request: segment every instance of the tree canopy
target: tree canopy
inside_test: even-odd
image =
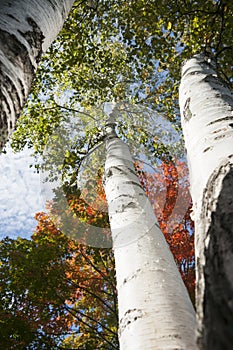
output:
[[[48,136],[57,126],[64,115],[74,113],[82,107],[89,108],[93,105],[113,100],[144,104],[162,113],[175,122],[179,124],[178,95],[178,87],[182,62],[196,53],[202,51],[216,61],[218,73],[232,86],[232,4],[221,1],[208,0],[204,3],[200,1],[163,1],[163,7],[159,1],[91,1],[76,2],[72,11],[59,36],[43,59],[35,81],[31,97],[18,125],[13,144],[16,149],[21,147],[27,142],[31,145],[45,144]]]

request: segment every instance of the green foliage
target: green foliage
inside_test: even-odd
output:
[[[99,250],[82,246],[63,235],[45,213],[38,213],[36,217],[39,223],[31,241],[19,238],[15,240],[7,238],[0,243],[0,347],[7,350],[15,349],[19,350],[42,349],[118,349],[118,344],[116,328],[117,324],[117,307],[113,253],[109,250]]]
[[[60,314],[62,307],[60,300],[54,292],[55,285],[58,291],[62,286],[63,299],[67,292],[67,286],[61,284],[62,275],[64,276],[62,256],[66,256],[66,249],[64,246],[65,237],[60,240],[60,248],[51,244],[48,239],[44,239],[40,242],[36,241],[30,241],[23,239],[12,240],[7,238],[2,241],[0,247],[0,307],[0,320],[1,324],[0,333],[0,345],[2,349],[56,349],[56,332],[65,333],[67,329],[65,322],[56,323],[56,319]]]
[[[232,86],[232,17],[233,5],[228,2],[210,0],[204,1],[163,1],[162,7],[160,1],[108,1],[103,0],[95,2],[94,8],[86,1],[76,3],[58,38],[44,57],[38,71],[31,97],[18,125],[18,130],[13,137],[13,144],[15,151],[21,148],[27,143],[34,146],[36,152],[41,152],[49,136],[63,118],[75,110],[80,110],[81,106],[88,108],[106,101],[123,101],[144,104],[156,110],[160,113],[165,113],[172,121],[177,122],[178,110],[178,86],[180,78],[180,70],[182,62],[196,53],[202,51],[206,53],[216,61],[218,73]]]

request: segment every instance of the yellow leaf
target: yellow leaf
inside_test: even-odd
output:
[[[199,26],[198,22],[198,18],[196,17],[194,17],[193,22],[193,28],[198,28]]]
[[[167,30],[170,30],[172,28],[172,24],[169,20],[167,27]]]

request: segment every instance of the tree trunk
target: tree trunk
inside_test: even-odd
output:
[[[1,132],[0,141],[0,150],[5,144],[10,132],[15,128],[16,121],[25,102],[28,96],[34,74],[42,53],[48,48],[51,43],[56,37],[62,27],[74,0],[1,0],[0,3],[0,128]]]
[[[115,137],[107,140],[107,156],[105,170],[105,188],[109,209],[109,214],[115,259],[119,308],[119,341],[121,350],[172,350],[176,349],[189,350],[196,349],[195,340],[195,330],[196,322],[194,310],[187,292],[165,239],[160,229],[152,208],[140,184],[134,168],[133,161],[128,148],[122,141]]]
[[[203,55],[197,55],[184,64],[182,71],[182,79],[180,89],[180,105],[183,129],[189,162],[191,189],[195,222],[197,277],[197,294],[198,334],[199,349],[224,350],[231,350],[233,345],[233,96],[222,80],[217,77],[213,64]]]

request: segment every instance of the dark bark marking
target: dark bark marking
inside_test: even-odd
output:
[[[141,271],[141,270],[142,269],[138,268],[133,275],[129,276],[129,277],[124,279],[123,281],[123,285],[133,279],[136,278]]]
[[[45,37],[44,37],[43,33],[37,24],[31,17],[27,17],[27,21],[28,23],[32,28],[32,30],[24,33],[24,35],[23,35],[28,42],[30,46],[34,48],[35,50],[35,54],[36,62],[38,63],[41,57],[42,53],[42,44]]]
[[[2,43],[1,48],[4,54],[13,64],[18,66],[24,73],[24,78],[27,85],[31,85],[31,83],[34,71],[25,46],[17,39],[15,35],[6,32],[0,29],[0,42]],[[17,115],[19,114],[21,106],[19,95],[20,91],[17,90],[14,84],[15,76],[9,77],[10,73],[6,67],[0,61],[0,68],[1,72],[0,81],[1,92],[4,85],[6,89],[12,97],[13,104]],[[25,96],[25,91],[23,91],[23,95]]]
[[[136,208],[137,207],[136,203],[132,202],[130,202],[124,207],[127,208]]]
[[[112,169],[108,169],[106,172],[106,178],[110,178],[113,174],[111,170]]]
[[[133,199],[134,197],[135,196],[131,196],[127,194],[122,194],[120,195],[115,198],[114,197],[114,201],[122,197],[125,197]]]
[[[54,0],[48,0],[48,1],[55,12],[56,8],[56,5],[54,4]]]
[[[123,213],[126,209],[131,208],[135,209],[136,208],[139,206],[134,202],[130,201],[132,202],[130,202],[126,204],[122,204],[120,209],[115,211],[118,213]]]
[[[227,136],[224,134],[217,136],[213,139],[216,140],[217,142],[217,140],[225,138]]]
[[[4,129],[7,124],[7,118],[6,113],[4,110],[3,112],[0,119],[0,129]]]
[[[208,126],[213,125],[213,124],[225,121],[232,120],[233,120],[233,116],[225,116],[227,117],[220,118],[211,122],[206,125]]]
[[[20,42],[14,34],[11,34],[3,30],[0,30],[0,36],[1,48],[3,52],[10,61],[14,64],[17,62],[22,64],[27,57],[28,56],[26,47]]]
[[[21,106],[20,99],[18,92],[14,84],[10,78],[6,75],[2,74],[0,77],[0,81],[1,91],[3,91],[3,86],[5,89],[11,97],[11,99],[14,103],[13,102],[13,106],[15,113],[16,118],[19,114],[19,111]],[[2,94],[1,96],[3,101],[4,100],[6,104],[7,102],[8,109],[7,114],[10,114],[10,107],[6,97]]]
[[[7,14],[7,16],[13,19],[18,22],[20,22],[16,17],[11,14]],[[8,6],[9,6],[9,5],[8,4]]]
[[[187,69],[183,71],[183,76],[192,75],[201,75],[201,73],[196,71],[193,71],[193,68],[191,67],[187,68],[185,68]],[[181,65],[184,66],[187,61],[187,60]]]
[[[213,147],[211,146],[209,147],[208,147],[202,152],[204,153],[208,151],[213,149]]]
[[[138,182],[132,181],[126,181],[123,183],[127,184],[131,184],[131,185],[139,187],[141,190],[142,188],[142,187]]]
[[[225,94],[224,92],[218,93],[220,92],[215,93],[215,97],[224,100],[224,102],[230,106],[232,110],[233,104],[233,95],[229,94],[229,89],[228,91],[225,85]],[[219,87],[217,87],[217,90],[213,85],[213,89],[217,91],[219,91]],[[217,104],[217,101],[216,102]]]
[[[143,311],[140,309],[136,309],[137,308],[133,309],[129,309],[129,310],[125,312],[124,316],[122,318],[119,323],[119,332],[118,330],[119,336],[120,336],[128,325],[129,325],[133,322],[135,322],[139,319],[143,317]]]
[[[226,85],[225,81],[218,76],[217,77],[216,73],[212,73],[214,74],[210,74],[206,75],[204,79],[203,80],[204,82],[209,83],[210,86],[215,89],[215,85],[217,87],[216,90],[218,90],[218,95],[219,93],[219,86],[221,86],[228,90],[229,90]],[[224,94],[220,94],[221,99],[223,95]]]
[[[131,201],[132,202],[127,203],[126,205],[122,205],[122,212],[126,211],[124,210],[127,209],[133,208],[134,209],[138,207],[136,203]]]
[[[206,262],[204,268],[205,289],[204,293],[203,310],[204,312],[203,327],[201,334],[198,340],[199,349],[212,350],[231,350],[233,345],[233,189],[233,165],[225,176],[222,182],[222,188],[218,196],[216,210],[212,212],[211,219],[211,223],[207,233],[210,240],[208,246],[205,250],[205,254]],[[212,180],[211,184],[208,187],[208,191],[212,192],[215,187],[218,180],[219,171]],[[213,203],[208,199],[207,210],[212,210]],[[210,193],[209,198],[213,198]]]
[[[26,99],[27,97],[24,86],[22,83],[23,82],[19,79],[18,78],[18,82],[21,88],[21,91],[24,98]]]
[[[111,168],[110,168],[112,172],[112,174],[115,169],[117,173],[123,174],[127,174],[129,172],[137,177],[136,172],[135,174],[135,170],[130,169],[132,168],[127,167],[127,172],[125,169],[126,165],[121,165],[123,166],[111,166]]]
[[[227,131],[227,129],[228,128],[224,127],[220,129],[218,129],[213,131],[212,134],[217,134],[218,133]]]
[[[42,53],[42,44],[44,37],[42,33],[35,23],[32,19],[28,19],[28,23],[31,25],[32,29],[31,31],[23,32],[19,30],[18,31],[23,38],[26,39],[26,40],[31,48],[33,53],[33,55],[35,58],[36,63],[38,63],[41,57]],[[35,68],[33,66],[33,72]]]
[[[190,108],[190,103],[191,99],[190,97],[188,98],[187,99],[184,106],[183,115],[185,120],[188,121],[192,118],[192,114]]]
[[[35,68],[32,63],[25,45],[13,34],[11,34],[3,30],[0,30],[0,36],[1,48],[3,55],[5,55],[12,64],[18,67],[22,71],[23,75],[22,82],[10,72],[8,67],[5,67],[4,63],[0,61],[0,118],[4,130],[0,141],[2,145],[5,143],[8,137],[7,132],[8,127],[7,122],[9,118],[12,121],[9,123],[13,128],[29,92],[34,74]],[[27,18],[27,22],[31,25],[32,30],[26,32],[18,31],[23,38],[26,39],[30,46],[36,62],[38,62],[42,53],[42,44],[44,37],[42,32],[39,27],[32,18]],[[8,102],[6,96],[3,95],[3,86],[9,95],[13,104],[15,112],[11,114]],[[7,106],[7,110],[3,110],[3,101],[5,100]],[[17,21],[18,20],[8,13],[8,16]],[[19,82],[20,88],[16,86],[16,79],[18,79],[17,84]],[[25,91],[24,85],[28,87],[28,91]]]
[[[232,136],[232,133],[226,133],[228,134],[224,134],[214,138],[216,139],[214,140],[218,140],[224,138],[232,138],[233,134]]]
[[[129,194],[122,194],[114,198],[110,201],[108,202],[109,204],[116,201],[120,198],[122,197],[127,198],[134,199],[134,196],[130,196]]]
[[[5,113],[9,114],[10,112],[10,106],[6,98],[2,93],[2,90],[0,93],[1,95],[1,99],[2,97],[1,101],[3,104],[3,100],[5,102],[7,110],[4,110]],[[1,119],[0,117],[0,121],[2,119],[7,125],[7,116],[5,120],[0,114]],[[0,71],[0,77],[1,75],[1,69]],[[1,106],[2,107],[2,111],[3,111],[3,107]],[[1,80],[0,78],[0,82],[1,84]],[[2,84],[1,87],[3,86]]]

